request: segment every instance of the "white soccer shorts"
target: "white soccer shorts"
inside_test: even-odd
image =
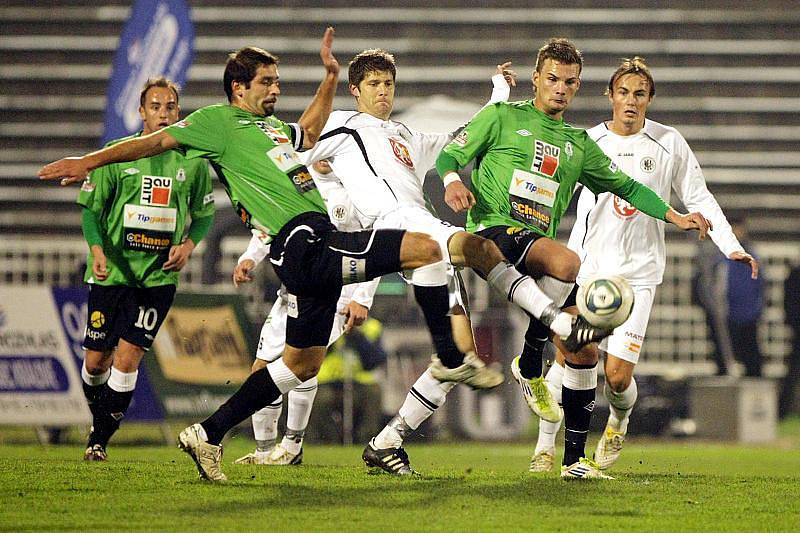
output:
[[[287,316],[288,311],[287,304],[287,293],[283,287],[277,292],[278,296],[267,318],[263,324],[256,353],[256,358],[270,362],[277,360],[282,356],[285,344]],[[328,343],[328,347],[335,342],[343,335],[347,317],[343,314],[359,284],[350,284],[343,287],[341,295],[337,303],[337,310]]]
[[[615,329],[613,334],[600,342],[599,347],[610,354],[633,364],[637,364],[643,345],[646,331],[654,301],[656,286],[633,286],[635,301],[631,314],[627,321]]]
[[[450,257],[448,249],[448,242],[451,236],[465,229],[454,225],[437,218],[427,210],[419,206],[402,206],[376,220],[373,225],[373,229],[397,229],[428,234],[439,244],[443,256],[450,263]]]

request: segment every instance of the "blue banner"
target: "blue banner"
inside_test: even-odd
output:
[[[182,87],[185,83],[188,69],[192,62],[194,33],[188,6],[184,0],[136,0],[133,6],[128,20],[123,30],[114,59],[112,75],[108,85],[103,144],[111,140],[126,136],[140,130],[142,122],[138,111],[140,91],[149,77],[165,76]]]

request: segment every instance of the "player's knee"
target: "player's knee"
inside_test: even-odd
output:
[[[294,372],[297,377],[300,381],[304,382],[314,377],[318,374],[321,367],[321,364],[314,362],[309,361],[299,366]]]
[[[614,373],[608,373],[606,376],[606,381],[609,387],[616,393],[620,393],[626,390],[630,385],[632,377],[626,373],[622,372],[618,372]]]
[[[552,266],[550,274],[553,277],[561,281],[569,282],[573,282],[576,280],[581,264],[579,257],[576,253],[566,248],[560,255],[559,253],[558,261]]]
[[[410,262],[415,264],[412,266],[403,265],[406,268],[416,268],[441,261],[443,257],[439,244],[426,234],[408,232],[404,240],[408,240],[408,248],[410,252],[406,258],[402,258],[404,263]]]

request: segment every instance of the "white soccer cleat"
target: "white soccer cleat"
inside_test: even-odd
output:
[[[265,461],[267,461],[272,450],[262,451],[257,450],[235,460],[234,464],[256,465],[260,465],[269,464]]]
[[[489,389],[499,385],[505,380],[502,372],[497,369],[487,365],[479,358],[475,352],[468,352],[464,357],[462,365],[455,368],[446,368],[435,354],[431,358],[431,362],[429,368],[433,377],[441,382],[455,382],[462,383],[474,389]]]
[[[553,470],[555,455],[555,449],[547,449],[534,454],[532,457],[530,464],[529,471],[535,473],[542,473],[549,472]]]
[[[535,414],[544,420],[552,423],[559,422],[563,417],[563,409],[559,405],[548,388],[547,383],[543,377],[528,379],[522,376],[519,367],[519,355],[511,362],[511,369],[512,375],[520,386],[523,395],[528,405]]]
[[[201,436],[202,427],[198,424],[194,424],[186,428],[179,434],[178,441],[178,447],[192,457],[196,465],[201,478],[214,482],[226,481],[228,479],[221,470],[222,452],[222,446],[208,443]]]
[[[594,459],[601,469],[605,470],[611,467],[619,458],[625,438],[625,433],[613,430],[610,426],[606,426],[603,434],[597,444],[596,450],[594,455]]]
[[[273,465],[298,465],[302,464],[303,454],[302,446],[298,453],[293,453],[279,444],[277,444],[267,458],[266,462],[262,464]]]
[[[99,444],[94,445],[86,448],[84,455],[84,461],[96,461],[98,462],[107,461],[107,455],[106,451],[103,446]]]
[[[564,465],[561,468],[561,478],[566,479],[600,479],[613,480],[614,478],[602,472],[599,465],[595,462],[585,457],[578,459],[580,460],[568,466]]]

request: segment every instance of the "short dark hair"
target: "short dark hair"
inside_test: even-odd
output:
[[[146,101],[146,95],[149,90],[154,87],[168,88],[174,92],[176,100],[176,103],[179,103],[179,90],[177,84],[162,75],[161,77],[149,78],[142,88],[140,95],[140,106],[144,108]]]
[[[394,55],[382,49],[369,49],[361,52],[352,59],[349,64],[348,77],[350,85],[358,86],[363,80],[369,72],[380,72],[387,71],[391,73],[393,80],[396,79],[396,68]]]
[[[565,38],[550,38],[538,51],[535,70],[540,73],[546,59],[551,59],[560,63],[569,65],[574,64],[579,65],[579,75],[583,65],[583,57],[581,53],[572,42]]]
[[[223,79],[224,89],[230,103],[232,100],[232,82],[236,81],[242,83],[248,88],[251,81],[255,78],[256,72],[260,66],[277,65],[279,61],[276,56],[260,48],[251,46],[249,47],[244,47],[234,52],[230,53],[227,60]]]
[[[613,94],[614,86],[618,79],[627,74],[636,74],[645,78],[649,85],[649,96],[652,98],[655,94],[655,84],[649,68],[642,57],[636,56],[631,59],[623,57],[622,61],[609,80],[608,86],[606,90],[606,94]]]

